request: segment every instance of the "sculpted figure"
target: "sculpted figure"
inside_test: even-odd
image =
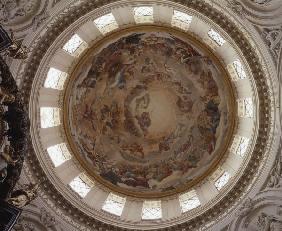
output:
[[[8,202],[12,204],[17,207],[21,208],[27,205],[28,204],[37,197],[37,193],[39,186],[39,184],[29,184],[31,185],[27,185],[25,189],[20,189],[13,192],[11,198],[8,199]]]
[[[16,41],[15,43],[14,43],[10,46],[6,52],[6,55],[11,57],[15,59],[26,59],[28,54],[28,50],[26,46],[18,44]]]
[[[7,168],[7,163],[0,155],[0,171],[2,171],[2,170]]]
[[[13,151],[12,147],[9,146],[11,145],[4,145],[6,146],[2,149],[4,150],[0,152],[0,155],[1,159],[5,160],[7,164],[15,165],[17,161],[18,160],[13,160],[12,155]]]
[[[12,141],[17,141],[17,143],[22,141],[25,137],[25,133],[28,131],[29,123],[28,118],[24,110],[24,109],[17,107],[9,107],[9,110],[4,113],[3,118],[8,124],[9,126],[9,128],[6,134],[7,135],[9,140]]]
[[[282,173],[282,168],[281,164],[282,160],[280,155],[279,157],[276,161],[274,166],[271,171],[270,177],[267,184],[267,187],[273,188],[275,187],[277,188],[281,186],[280,181]]]
[[[15,101],[15,97],[11,94],[6,94],[0,87],[0,103],[3,104],[7,104],[5,105],[13,103]]]
[[[15,40],[13,32],[10,29],[11,37],[10,35],[12,42],[13,42],[11,46],[10,45],[6,51],[5,51],[4,55],[11,57],[15,59],[26,59],[27,57],[28,52],[28,48],[25,46],[21,44],[21,42]]]
[[[0,183],[3,183],[5,180],[7,176],[7,165],[4,161],[2,164],[0,159]]]

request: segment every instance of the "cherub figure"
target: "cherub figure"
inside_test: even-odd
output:
[[[4,104],[5,105],[13,103],[15,100],[15,96],[11,95],[13,94],[8,94],[2,91],[2,89],[0,89],[0,104]]]
[[[33,184],[25,185],[24,189],[20,189],[13,192],[11,196],[8,200],[8,203],[10,203],[17,207],[21,208],[27,205],[33,200],[37,197],[38,187],[39,189],[39,183],[37,184]]]
[[[9,145],[6,144],[3,149],[3,151],[0,151],[0,158],[4,160],[6,163],[14,166],[17,162],[19,160],[15,160],[11,157],[13,152],[14,152],[13,148]]]

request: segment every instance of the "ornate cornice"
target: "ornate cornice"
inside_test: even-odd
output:
[[[222,28],[233,40],[240,49],[248,64],[253,74],[258,94],[259,103],[258,118],[258,136],[254,147],[253,154],[245,170],[240,179],[233,188],[226,194],[224,198],[213,207],[202,214],[181,224],[176,225],[172,227],[161,230],[191,230],[196,229],[209,222],[217,217],[233,205],[246,191],[251,183],[252,184],[272,141],[272,133],[271,126],[273,122],[272,107],[272,93],[267,81],[268,81],[256,52],[248,40],[230,19],[226,18],[223,13],[215,9],[204,1],[196,0],[187,1],[183,0],[176,0],[175,2],[199,12],[207,17]],[[24,96],[25,105],[28,106],[34,77],[41,60],[49,47],[60,33],[74,22],[80,17],[101,6],[115,1],[110,0],[102,1],[104,0],[90,1],[85,1],[78,5],[74,5],[57,17],[53,24],[39,40],[37,44],[33,49],[28,60],[24,70],[22,85],[22,89]],[[126,229],[106,224],[101,222],[96,219],[85,214],[76,208],[61,195],[51,183],[47,180],[43,185],[44,191],[49,197],[53,199],[58,207],[75,220],[93,229],[98,228],[101,230],[126,230]],[[28,163],[33,175],[42,180],[47,178],[36,157],[31,141],[29,141],[29,150],[27,158]]]

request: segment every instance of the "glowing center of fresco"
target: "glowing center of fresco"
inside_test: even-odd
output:
[[[148,140],[148,141],[152,139],[157,140],[164,136],[169,135],[175,129],[177,124],[176,117],[176,113],[174,105],[176,104],[177,98],[174,94],[167,89],[160,89],[157,85],[152,87],[146,91],[141,92],[141,94],[137,96],[130,102],[129,106],[129,110],[133,117],[134,126],[137,128],[139,133]]]
[[[69,123],[71,133],[80,155],[100,180],[122,189],[141,192],[164,192],[175,189],[199,176],[205,172],[217,157],[217,150],[224,140],[224,134],[228,128],[228,109],[226,99],[222,96],[224,89],[219,71],[212,61],[191,45],[172,35],[164,32],[149,32],[128,35],[106,45],[86,60],[77,75],[74,83],[71,88],[70,107],[72,118]]]

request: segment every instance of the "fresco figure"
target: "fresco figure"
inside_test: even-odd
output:
[[[218,86],[221,76],[211,60],[205,56],[195,47],[179,38],[164,32],[148,32],[126,35],[105,46],[96,53],[85,63],[83,74],[78,75],[73,87],[78,89],[71,98],[70,102],[73,119],[69,125],[72,133],[77,141],[80,153],[86,158],[102,180],[119,187],[141,192],[151,191],[160,192],[172,190],[178,186],[176,178],[184,182],[188,182],[198,174],[197,170],[205,166],[200,172],[207,170],[217,155],[217,150],[220,145],[229,126],[228,119],[229,112],[226,99],[221,97]]]

